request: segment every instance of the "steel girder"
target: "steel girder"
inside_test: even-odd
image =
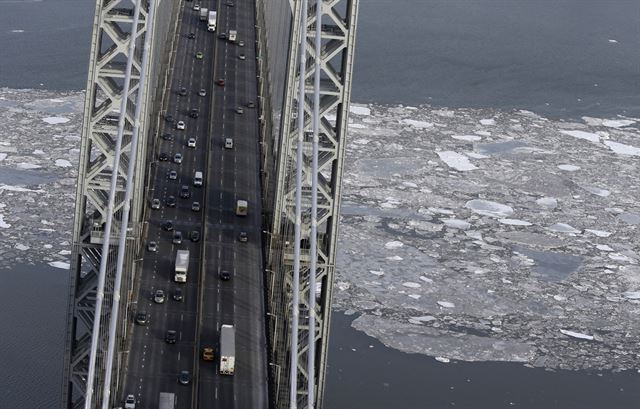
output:
[[[148,1],[141,0],[137,27],[133,27],[135,4],[128,0],[97,0],[95,10],[80,152],[71,266],[71,272],[63,382],[63,408],[83,408],[86,398],[90,350],[94,321],[99,318],[100,326],[96,362],[96,378],[91,407],[100,407],[103,378],[109,321],[109,310],[113,296],[113,280],[116,269],[117,239],[121,232],[126,231],[127,239],[122,292],[125,296],[119,315],[121,324],[116,332],[120,341],[125,337],[134,258],[140,243],[144,205],[143,187],[145,167],[145,148],[140,149],[131,157],[131,141],[135,120],[140,130],[140,146],[146,146],[147,110],[150,95],[147,82],[141,80],[143,45],[150,19]],[[95,317],[100,265],[103,257],[108,257],[104,286],[104,304],[107,308],[103,309],[100,317]],[[127,184],[135,182],[129,222],[123,221],[124,193]],[[112,220],[107,254],[103,254],[104,226],[110,212]],[[114,167],[118,167],[113,205],[109,207],[109,196]],[[134,118],[136,95],[142,92],[139,118]],[[126,170],[130,161],[136,161],[134,178],[130,181]],[[121,153],[117,165],[115,161],[118,135],[121,135]],[[127,84],[126,66],[130,55],[132,62]],[[135,51],[129,55],[131,41],[136,43]],[[124,98],[126,109],[120,109]],[[119,351],[124,343],[117,341]],[[123,116],[124,125],[119,131]]]
[[[277,146],[275,196],[273,205],[273,218],[269,240],[268,266],[266,279],[269,308],[269,331],[272,348],[271,363],[275,401],[277,408],[302,407],[321,407],[323,399],[337,240],[344,155],[349,109],[358,0],[308,0],[308,8],[302,11],[302,0],[292,1],[293,13],[286,89],[280,136],[271,136],[271,140],[280,140]],[[297,357],[296,402],[290,402],[291,329],[293,321],[292,312],[296,209],[295,195],[299,187],[302,195],[301,204],[299,260],[300,264],[299,311]],[[321,68],[317,169],[317,245],[316,272],[309,271],[311,250],[310,245],[312,194],[312,167],[314,72],[317,65]],[[306,68],[304,73],[299,73],[300,57],[301,13],[306,13]],[[316,60],[314,47],[316,24],[316,9],[321,6],[321,49],[320,60]],[[297,162],[298,115],[303,115],[304,133],[301,164]],[[309,309],[309,274],[315,274],[317,291],[315,311]],[[307,374],[307,357],[310,338],[315,342],[315,373]],[[298,112],[300,75],[304,78],[304,112]],[[315,385],[314,402],[309,402],[309,377],[313,377],[311,384]],[[296,170],[302,166],[302,186],[296,186]],[[315,317],[315,329],[308,326],[310,313]]]

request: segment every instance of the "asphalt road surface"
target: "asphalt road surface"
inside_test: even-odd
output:
[[[129,358],[119,397],[134,394],[140,408],[157,408],[160,392],[176,393],[176,408],[268,408],[264,297],[262,277],[261,230],[257,110],[246,105],[250,100],[257,103],[254,22],[254,3],[250,0],[233,0],[230,5],[223,3],[201,2],[201,6],[218,10],[218,27],[215,33],[208,32],[206,21],[199,21],[199,12],[193,9],[194,2],[184,2],[165,100],[164,116],[171,115],[175,122],[163,121],[151,170],[148,206],[155,197],[162,202],[160,209],[148,211],[145,242],[157,241],[158,252],[145,251],[143,270],[138,279],[139,291],[134,313],[144,311],[150,315],[147,326],[136,325],[132,334]],[[236,329],[236,374],[232,376],[219,375],[219,337],[221,324],[233,324]],[[173,282],[175,255],[178,249],[188,249],[190,253],[189,272],[186,285]],[[168,221],[183,234],[183,243],[172,244],[173,232],[161,230],[161,224]],[[244,40],[245,47],[218,38],[219,33],[238,30],[238,40]],[[248,200],[248,215],[243,217],[234,214],[237,199]],[[181,385],[176,378],[181,370],[188,370],[193,378],[189,385]],[[201,355],[204,346],[214,347],[215,361],[203,361]],[[193,187],[195,171],[204,172],[204,187]],[[157,289],[166,291],[165,303],[155,303],[152,296]],[[177,330],[177,343],[165,343],[166,330]],[[182,185],[188,185],[191,197],[187,199],[179,197]],[[184,300],[176,302],[172,297],[176,288],[182,288]],[[201,240],[193,243],[188,236],[193,229],[200,232]],[[171,194],[176,198],[177,207],[168,207],[165,202]],[[233,138],[234,146],[230,150],[224,147],[224,138]],[[219,278],[222,270],[230,272],[231,279],[225,282]],[[181,164],[173,163],[172,159],[177,152],[184,156]],[[199,118],[191,118],[188,114],[192,108],[199,108]],[[241,242],[237,239],[241,231],[247,232],[248,242]],[[185,121],[186,130],[176,130],[176,121]],[[188,138],[196,138],[196,148],[187,147]],[[177,171],[177,180],[170,180],[167,174],[172,170]],[[195,200],[202,206],[199,213],[191,209]],[[158,161],[161,152],[169,155],[169,161]],[[163,140],[160,135],[170,133],[174,140]],[[215,82],[220,78],[226,80],[223,87]],[[187,95],[178,94],[182,87],[187,88]],[[197,93],[202,87],[206,90],[206,97]],[[203,53],[203,59],[194,58],[198,51]],[[188,33],[195,33],[195,38],[189,38]],[[241,105],[243,113],[236,113]]]

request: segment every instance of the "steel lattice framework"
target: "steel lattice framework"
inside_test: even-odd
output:
[[[321,407],[323,400],[337,240],[344,155],[349,108],[358,0],[291,0],[293,22],[291,31],[288,69],[280,135],[272,135],[273,153],[276,168],[274,196],[266,192],[273,210],[269,234],[266,277],[269,314],[269,329],[274,400],[277,408]],[[317,42],[316,30],[318,22],[321,40]],[[319,59],[316,55],[317,45],[320,49]],[[270,189],[268,180],[262,182]],[[310,347],[313,362],[309,361]]]
[[[156,17],[155,0],[96,0],[89,68],[85,100],[73,236],[68,322],[63,385],[63,404],[65,408],[98,407],[111,404],[108,396],[103,400],[103,387],[110,390],[118,385],[125,343],[133,280],[135,256],[138,252],[143,231],[144,189],[147,137],[154,107],[154,89],[159,77],[151,62],[157,48],[152,42],[152,23]],[[112,362],[115,375],[105,381],[105,374],[111,372],[106,357],[110,337],[114,335],[115,357]],[[110,309],[118,303],[122,304],[109,332]],[[122,279],[120,288],[114,288],[117,273]],[[116,263],[117,255],[121,247],[123,252]],[[118,293],[125,295],[120,302]],[[165,4],[165,9],[173,7]]]

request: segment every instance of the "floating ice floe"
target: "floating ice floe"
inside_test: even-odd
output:
[[[600,140],[600,136],[594,133],[587,132],[578,130],[571,130],[567,131],[565,130],[561,130],[560,133],[574,137],[574,138],[586,140],[590,142],[597,143],[599,143]]]
[[[6,159],[8,155],[7,153],[0,153],[0,162]]]
[[[351,123],[347,126],[350,128],[357,129],[366,129],[366,126],[362,124]]]
[[[417,321],[424,322],[428,322],[437,320],[437,318],[433,316],[429,315],[425,315],[427,316],[422,316],[410,317],[413,319]]]
[[[466,202],[465,207],[469,209],[475,213],[480,214],[485,216],[494,217],[504,218],[505,216],[509,216],[513,213],[513,209],[509,206],[499,203],[491,201],[480,199],[474,199]]]
[[[395,255],[396,256],[392,256],[386,257],[387,260],[394,261],[402,261],[403,259],[402,257]]]
[[[544,198],[537,199],[536,202],[539,206],[549,209],[553,209],[557,207],[558,203],[557,204],[557,199],[552,197],[542,197]]]
[[[59,167],[69,167],[74,166],[68,160],[62,159],[58,159],[55,161],[55,165]]]
[[[619,119],[615,120],[611,119],[605,119],[590,117],[585,116],[581,118],[589,125],[594,126],[603,126],[611,128],[619,128],[628,126],[633,124],[637,121],[625,119]]]
[[[458,140],[473,142],[474,141],[480,141],[482,138],[480,136],[474,135],[451,135],[452,138]]]
[[[450,359],[445,357],[441,357],[439,356],[434,358],[437,362],[438,361],[442,363],[449,363],[450,361]]]
[[[457,219],[441,219],[441,220],[447,227],[455,229],[466,230],[470,228],[471,228],[471,224],[466,221]]]
[[[596,245],[596,248],[602,251],[614,251],[614,249],[607,245]]]
[[[604,144],[607,146],[615,153],[623,155],[636,156],[640,156],[640,148],[611,141],[604,141]]]
[[[45,122],[49,124],[59,124],[66,123],[70,121],[70,119],[63,117],[46,117],[42,119]]]
[[[11,226],[11,225],[4,222],[4,215],[0,214],[0,228],[10,228]]]
[[[384,274],[384,272],[379,270],[369,270],[369,274],[370,273],[377,276],[383,276]]]
[[[48,264],[53,267],[61,269],[70,269],[70,263],[59,261],[55,261],[53,262],[49,262]]]
[[[622,294],[624,298],[631,299],[635,300],[640,299],[640,291],[627,291]]]
[[[524,220],[503,218],[498,220],[500,224],[519,226],[530,226],[533,224]]]
[[[385,248],[388,249],[396,249],[404,246],[404,243],[403,243],[399,241],[390,241],[386,243],[385,244]]]
[[[609,39],[608,42],[611,43],[618,43],[618,41],[614,39]]]
[[[565,335],[575,338],[589,340],[593,340],[594,338],[593,336],[568,330],[565,330],[561,329],[560,332]]]
[[[564,233],[571,233],[576,234],[581,233],[581,231],[576,229],[573,227],[567,224],[563,223],[556,223],[548,227],[548,229],[554,231]]]
[[[578,170],[581,169],[580,166],[578,166],[567,164],[563,164],[556,166],[561,170],[573,172]]]
[[[595,195],[602,197],[607,197],[610,195],[610,191],[605,189],[601,189],[596,187],[589,186],[585,186],[584,189],[589,192]]]
[[[610,232],[598,230],[589,229],[585,229],[585,232],[588,232],[597,236],[598,237],[609,237],[612,233]]]
[[[496,125],[496,123],[494,119],[479,119],[481,120],[479,122],[483,125],[489,126],[492,125]]]
[[[414,120],[410,119],[403,119],[401,122],[404,124],[417,128],[426,129],[426,128],[430,128],[434,126],[434,124],[430,122]]]
[[[455,308],[455,304],[453,302],[443,301],[437,301],[437,304],[444,308]]]
[[[490,156],[475,152],[471,151],[473,152],[466,152],[465,154],[470,157],[476,159],[485,159],[490,158]]]
[[[350,113],[357,115],[360,115],[367,116],[371,115],[371,109],[365,106],[351,105],[350,106]]]
[[[17,244],[13,247],[19,250],[24,251],[28,250],[30,247],[20,243],[18,244]]]
[[[449,167],[453,168],[459,171],[468,171],[477,169],[477,167],[472,164],[466,156],[453,151],[442,151],[437,153],[441,160],[446,163]]]
[[[419,283],[411,282],[403,282],[403,284],[402,285],[409,288],[421,288],[421,285]]]
[[[37,169],[43,167],[40,165],[30,163],[26,163],[22,162],[24,163],[18,163],[16,166],[17,169],[25,170],[32,169]]]

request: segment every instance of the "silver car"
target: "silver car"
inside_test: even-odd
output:
[[[165,301],[165,294],[163,290],[158,289],[158,290],[155,291],[154,296],[154,302],[160,304],[164,303]]]
[[[159,209],[160,209],[160,200],[156,198],[154,198],[151,203],[151,208],[156,210]]]
[[[174,156],[174,163],[179,164],[181,164],[183,158],[181,153],[176,153]]]
[[[148,244],[147,248],[149,252],[157,252],[158,249],[157,242],[153,241],[150,241]]]
[[[179,130],[185,130],[185,122],[183,121],[178,121],[176,125],[176,128]]]

